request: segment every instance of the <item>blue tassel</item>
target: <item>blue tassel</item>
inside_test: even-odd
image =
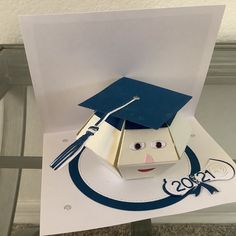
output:
[[[117,108],[109,112],[98,120],[96,124],[94,126],[90,126],[84,135],[82,136],[68,147],[50,164],[50,167],[56,170],[61,168],[71,161],[74,158],[79,155],[84,151],[85,147],[85,143],[89,137],[93,135],[99,130],[99,126],[112,114],[121,109],[127,106],[133,102],[139,100],[140,98],[136,96],[134,96],[131,100]]]
[[[83,148],[86,141],[89,137],[94,135],[98,130],[99,128],[96,126],[90,126],[84,135],[83,135],[78,139],[74,142],[61,153],[49,166],[55,170],[56,170],[66,163],[70,161],[76,153],[77,152],[78,152],[77,155],[82,153],[81,152],[84,150]],[[79,153],[78,151],[81,149],[81,150]]]

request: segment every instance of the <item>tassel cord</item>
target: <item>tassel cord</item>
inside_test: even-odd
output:
[[[99,127],[109,116],[117,111],[118,111],[127,106],[133,102],[140,99],[139,97],[135,96],[133,99],[121,106],[109,112],[102,118],[93,126],[90,126],[84,135],[83,135],[74,142],[61,153],[49,166],[55,170],[60,169],[73,159],[75,156],[80,155],[83,150],[84,150],[85,144],[88,138],[96,133],[99,129]]]
[[[61,159],[62,158],[66,155],[68,155],[71,151],[78,146],[79,141],[78,139],[76,140],[61,153],[50,165],[53,169],[54,167]]]
[[[55,162],[53,166],[51,166],[54,170],[58,169],[60,165],[61,166],[62,165],[77,152],[81,152],[79,151],[84,147],[85,141],[91,136],[95,133],[88,131],[86,133],[74,142],[75,144],[71,149],[64,153],[60,154],[60,158]]]

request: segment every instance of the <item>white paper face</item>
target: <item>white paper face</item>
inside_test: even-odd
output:
[[[132,166],[137,165],[137,172],[145,172],[146,168],[151,166],[155,167],[159,164],[164,164],[177,161],[178,157],[168,128],[161,128],[157,130],[151,129],[127,130],[125,130],[119,158],[118,163],[119,166],[132,165]]]

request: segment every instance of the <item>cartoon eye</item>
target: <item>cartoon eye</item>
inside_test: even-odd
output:
[[[135,150],[140,150],[144,148],[145,148],[145,143],[143,142],[135,142],[137,143],[133,143],[129,145],[129,148],[132,150],[137,151]]]
[[[165,147],[166,147],[167,143],[166,145],[166,142],[162,141],[157,140],[159,141],[154,141],[151,143],[151,147],[154,148],[161,149]]]

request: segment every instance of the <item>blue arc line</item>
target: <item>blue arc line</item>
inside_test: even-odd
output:
[[[191,168],[190,175],[194,176],[193,175],[201,170],[200,164],[198,159],[194,152],[192,150],[188,145],[185,150],[186,155],[187,155],[190,162],[190,163]]]
[[[81,175],[78,168],[78,165],[81,155],[80,154],[69,163],[69,171],[71,178],[73,182],[80,191],[89,198],[100,204],[113,208],[122,210],[131,211],[142,211],[153,210],[163,208],[174,204],[182,200],[190,194],[187,193],[181,196],[169,196],[165,198],[152,201],[142,202],[132,202],[122,201],[110,198],[99,193],[95,191],[89,186],[86,184]],[[197,173],[200,169],[200,164],[196,156],[188,145],[185,150],[185,151],[190,162],[191,168],[190,174]],[[84,149],[80,152],[83,153]]]

